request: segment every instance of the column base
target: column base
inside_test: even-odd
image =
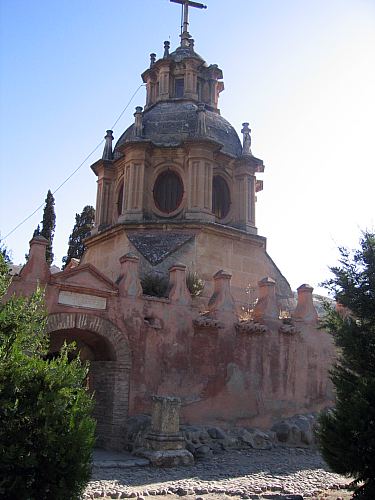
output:
[[[151,464],[156,467],[173,467],[183,465],[194,465],[194,457],[188,450],[184,449],[179,450],[166,450],[162,451],[150,450],[140,450],[136,454],[149,460]]]
[[[150,432],[146,437],[147,446],[153,450],[160,451],[185,449],[185,440],[183,436],[179,433],[175,434],[162,434]]]

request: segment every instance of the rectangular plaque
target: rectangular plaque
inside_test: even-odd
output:
[[[59,304],[67,305],[77,307],[95,309],[103,310],[106,309],[106,298],[90,295],[72,292],[66,291],[60,291],[58,300]]]

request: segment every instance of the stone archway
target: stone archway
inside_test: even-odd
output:
[[[126,336],[110,321],[94,315],[81,313],[56,313],[48,316],[47,331],[51,338],[52,350],[59,350],[64,340],[75,340],[79,348],[86,352],[86,359],[90,360],[89,382],[90,388],[94,391],[95,403],[94,416],[97,422],[97,446],[107,448],[120,448],[123,441],[124,432],[128,413],[129,381],[131,362],[129,345]]]

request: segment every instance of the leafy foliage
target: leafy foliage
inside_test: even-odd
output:
[[[78,499],[90,476],[90,466],[95,424],[91,416],[92,400],[83,386],[89,368],[77,359],[70,360],[69,354],[73,348],[64,346],[60,356],[51,360],[47,358],[48,338],[45,332],[46,314],[44,308],[44,297],[40,289],[28,298],[12,297],[0,307],[0,497],[6,500],[49,500]],[[4,260],[0,255],[0,299],[4,297],[9,281]]]
[[[65,268],[72,258],[81,259],[85,249],[84,244],[84,239],[89,236],[94,224],[95,213],[95,209],[91,206],[85,206],[83,209],[81,214],[76,214],[75,219],[76,221],[71,234],[69,238],[69,245],[67,255],[62,258],[63,264],[64,262],[63,268]]]
[[[160,297],[168,297],[169,281],[166,276],[159,274],[150,272],[144,274],[141,278],[141,283],[143,294],[151,296]]]
[[[186,284],[191,296],[196,297],[201,295],[205,286],[205,283],[203,279],[195,272],[191,272],[191,271],[187,273],[186,280]]]
[[[11,254],[6,246],[1,243],[1,239],[0,241],[0,253],[2,256],[6,264],[10,264],[12,263]]]
[[[342,309],[335,310],[327,306],[327,312],[322,325],[332,334],[339,353],[338,358],[331,372],[331,376],[336,392],[336,405],[334,409],[321,415],[318,436],[323,457],[335,472],[354,477],[355,492],[353,498],[371,500],[375,498],[375,234],[365,232],[361,241],[361,248],[353,252],[340,248],[340,266],[331,268],[334,277],[324,283],[333,294],[340,305],[347,309],[348,314],[343,314]]]

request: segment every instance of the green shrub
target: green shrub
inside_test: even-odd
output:
[[[90,477],[91,456],[94,439],[95,422],[91,417],[92,399],[84,388],[88,367],[82,364],[79,359],[69,360],[68,356],[72,349],[64,346],[60,356],[51,360],[47,360],[48,338],[45,332],[45,315],[42,292],[38,290],[29,298],[12,298],[0,307],[0,498],[7,500],[68,500],[78,499]],[[8,277],[4,274],[3,260],[0,255],[0,290],[5,291]]]
[[[141,278],[141,283],[143,294],[151,296],[159,297],[160,298],[164,297],[168,297],[169,281],[167,277],[163,275],[154,272],[150,272],[144,274]]]
[[[195,272],[189,272],[187,273],[186,282],[187,287],[192,297],[196,297],[201,295],[203,291],[205,284],[204,280]]]

